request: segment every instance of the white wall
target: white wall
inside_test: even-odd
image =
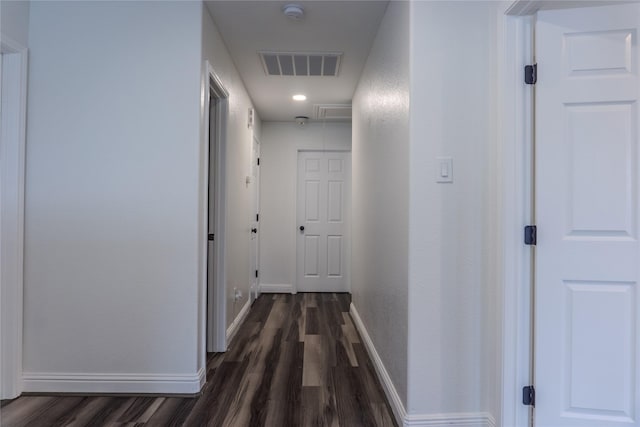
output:
[[[31,8],[29,41],[30,57],[26,192],[24,368],[26,391],[62,391],[195,392],[199,390],[198,353],[198,231],[200,140],[199,134],[202,6],[197,2],[33,2]]]
[[[402,401],[406,406],[407,394],[407,330],[409,179],[409,2],[391,2],[382,21],[353,100],[353,205],[352,284],[353,302]]]
[[[497,2],[411,2],[411,111],[409,257],[409,325],[408,412],[428,419],[436,414],[466,414],[482,425],[489,425],[496,398],[495,385],[497,375],[496,326],[494,314],[500,306],[496,298],[495,262],[498,256],[494,218],[497,205],[495,186],[496,118],[495,114],[496,12]],[[436,184],[436,156],[453,156],[454,183]]]
[[[260,212],[260,284],[264,290],[285,290],[294,289],[296,278],[296,234],[297,230],[296,215],[297,151],[303,149],[351,149],[351,123],[311,123],[301,126],[294,123],[276,122],[264,122],[262,128],[260,173],[261,177]]]
[[[14,0],[2,0],[0,3],[0,38],[5,41],[8,39],[13,42],[17,43],[23,47],[28,47],[29,23],[29,8],[30,2],[26,0],[12,1]]]
[[[256,114],[254,129],[248,127],[248,109],[253,106],[252,102],[239,75],[224,43],[206,6],[203,6],[203,43],[202,50],[203,60],[208,60],[227,91],[229,92],[229,112],[227,132],[226,159],[227,228],[226,233],[226,323],[228,327],[234,321],[248,300],[251,281],[250,260],[250,223],[254,214],[251,210],[251,184],[246,184],[246,177],[251,174],[250,169],[253,132],[259,137],[261,122]],[[242,291],[243,298],[234,302],[234,287]],[[206,183],[205,175],[201,175],[201,183]],[[203,231],[200,235],[205,236],[207,231]],[[203,85],[208,82],[204,78]]]

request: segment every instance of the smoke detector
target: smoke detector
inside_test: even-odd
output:
[[[304,116],[296,116],[295,118],[295,122],[299,125],[304,125],[308,122],[309,118],[310,117]]]
[[[301,21],[304,17],[304,10],[302,6],[295,4],[288,4],[283,6],[282,10],[285,16],[290,19],[296,21]]]

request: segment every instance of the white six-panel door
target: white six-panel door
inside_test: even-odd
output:
[[[348,252],[348,223],[350,196],[351,155],[347,152],[334,152],[312,151],[314,152],[298,152],[297,213],[297,292],[345,292],[349,291],[347,272]]]
[[[640,262],[638,227],[640,211],[638,129],[640,4],[539,12],[536,25],[536,52],[538,67],[538,82],[536,86],[536,220],[538,227],[538,243],[536,248],[535,373],[536,396],[535,425],[539,427],[579,426],[583,427],[640,426],[639,270]]]

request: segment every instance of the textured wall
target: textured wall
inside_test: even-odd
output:
[[[16,1],[10,0],[4,0],[0,2],[0,30],[2,39],[8,38],[24,47],[28,47],[29,27],[29,14],[30,2],[25,0]]]
[[[409,164],[409,2],[391,2],[382,21],[353,100],[353,147],[352,210],[353,214],[352,241],[352,284],[353,302],[403,402],[407,400],[407,333]]]

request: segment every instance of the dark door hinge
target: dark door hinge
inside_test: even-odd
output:
[[[257,158],[257,164],[259,167],[260,163],[260,158]]]
[[[208,240],[210,241],[214,241],[214,235],[215,234],[211,233],[209,234],[208,235]]]
[[[537,83],[537,64],[532,64],[534,65],[526,65],[525,68],[525,83],[528,84],[533,85]]]
[[[259,214],[256,214],[256,222],[259,222]]]
[[[537,227],[534,225],[529,225],[524,227],[524,243],[527,245],[536,245],[537,243]]]
[[[523,405],[531,406],[535,407],[535,389],[533,385],[529,385],[531,386],[527,386],[523,387],[523,400],[522,398]]]
[[[255,270],[255,277],[258,278],[258,270]]]

